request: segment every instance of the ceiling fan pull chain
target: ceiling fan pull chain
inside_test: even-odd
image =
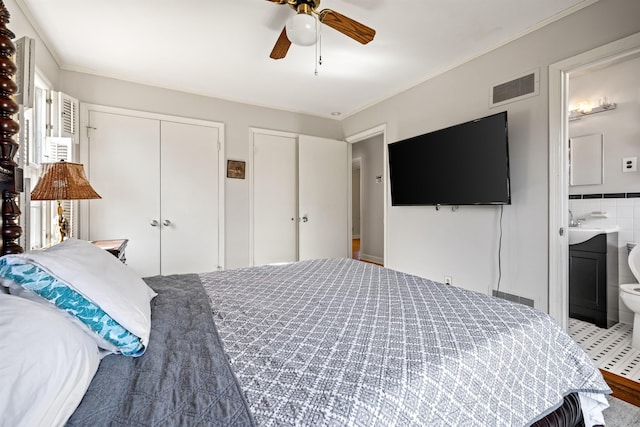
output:
[[[322,66],[322,56],[321,52],[322,46],[322,38],[319,23],[319,19],[316,19],[316,33],[317,37],[316,52],[316,57],[315,76],[318,76],[318,66]]]

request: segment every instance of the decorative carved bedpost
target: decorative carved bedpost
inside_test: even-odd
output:
[[[5,24],[9,23],[10,15],[2,0],[0,0],[0,189],[2,193],[2,228],[1,232],[2,244],[0,255],[24,252],[18,241],[23,232],[17,220],[21,212],[16,202],[19,192],[23,191],[23,183],[22,170],[18,166],[14,159],[20,145],[13,140],[13,136],[19,131],[19,124],[12,118],[19,110],[19,106],[12,98],[18,89],[13,79],[17,69],[12,58],[15,52],[15,46],[12,40],[16,37],[13,32],[6,28]]]

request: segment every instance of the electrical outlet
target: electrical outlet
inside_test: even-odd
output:
[[[637,157],[626,157],[622,159],[622,164],[623,162],[622,168],[623,172],[636,172],[637,170]]]
[[[448,285],[452,285],[452,277],[450,276],[445,276],[444,279],[444,283]]]

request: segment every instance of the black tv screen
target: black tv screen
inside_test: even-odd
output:
[[[392,206],[427,205],[468,205],[511,204],[508,146],[507,111],[403,140],[388,145]]]

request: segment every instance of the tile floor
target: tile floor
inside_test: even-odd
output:
[[[618,323],[608,329],[603,329],[589,323],[574,319],[569,319],[569,334],[587,353],[599,368],[640,383],[640,350],[631,349],[632,326],[624,323]]]

